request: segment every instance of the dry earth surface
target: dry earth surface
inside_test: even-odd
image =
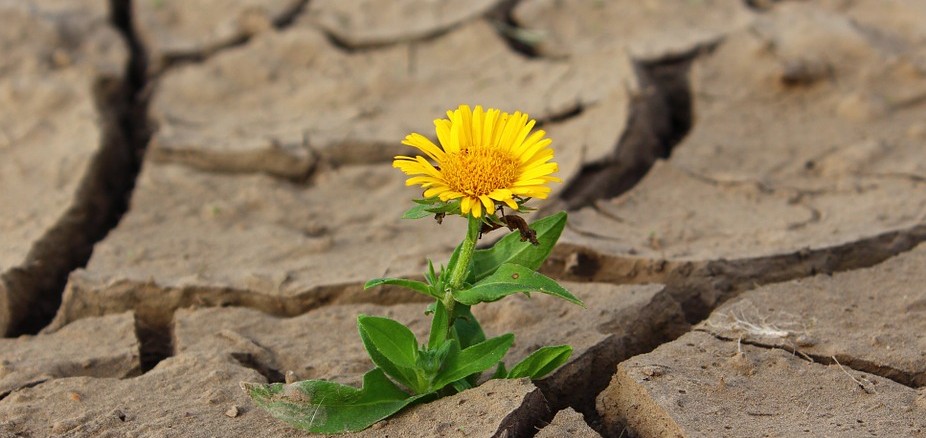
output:
[[[355,330],[357,314],[390,315],[424,336],[428,326],[421,298],[395,289],[361,290],[369,277],[421,275],[428,257],[444,262],[463,233],[461,220],[405,222],[398,217],[417,193],[390,164],[405,133],[431,133],[431,121],[462,102],[529,112],[553,140],[563,180],[537,215],[568,209],[570,222],[544,269],[586,302],[587,310],[544,297],[515,297],[474,309],[489,334],[516,333],[509,365],[541,345],[567,343],[576,349],[569,363],[542,381],[496,380],[437,402],[414,407],[355,436],[585,437],[926,436],[926,4],[920,0],[618,0],[340,1],[330,0],[0,0],[0,335],[0,437],[222,436],[267,437],[308,435],[273,419],[250,402],[238,383],[323,378],[354,385],[370,366]]]

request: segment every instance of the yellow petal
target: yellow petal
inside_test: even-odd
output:
[[[439,195],[439,196],[442,201],[446,201],[460,198],[464,196],[462,193],[450,190],[446,191],[448,192],[444,192]]]
[[[483,205],[485,206],[485,210],[487,214],[492,214],[495,210],[495,206],[493,201],[486,195],[480,195],[479,198],[481,200]]]
[[[429,139],[420,134],[413,133],[408,135],[402,143],[417,148],[425,153],[433,160],[439,162],[443,160],[445,153],[439,148]]]
[[[545,138],[538,141],[534,144],[530,146],[525,148],[521,155],[519,157],[522,163],[530,161],[537,152],[551,144],[552,140]],[[541,129],[538,133],[544,132]]]
[[[516,149],[512,151],[512,154],[520,158],[526,151],[534,146],[538,142],[542,140],[546,132],[542,130],[538,130],[530,134]],[[525,158],[520,161],[527,161]]]
[[[456,153],[460,151],[460,138],[462,126],[460,111],[455,111],[452,116],[453,117],[450,121],[451,125],[450,130],[450,136],[449,143],[445,146],[445,150],[449,153]]]
[[[524,170],[520,176],[519,180],[528,180],[533,179],[551,174],[557,171],[558,167],[557,163],[553,162],[554,163],[547,163]]]
[[[450,143],[451,131],[451,121],[446,119],[436,119],[434,121],[435,129],[439,142],[444,150],[447,151]]]
[[[426,190],[423,195],[426,198],[430,198],[441,194],[450,190],[447,186],[436,186]]]
[[[483,127],[484,123],[484,115],[483,108],[479,105],[477,105],[474,110],[472,116],[472,124],[469,130],[471,133],[471,140],[470,146],[475,147],[482,146]]]
[[[493,136],[496,123],[499,115],[499,111],[495,109],[490,109],[486,114],[483,128],[481,133],[482,139],[480,144],[486,147],[494,144],[493,141]]]
[[[432,185],[436,183],[440,183],[440,181],[432,177],[428,176],[418,176],[407,179],[405,185],[408,186],[419,184],[430,184]]]
[[[425,173],[436,178],[443,178],[440,172],[424,158],[420,156],[417,157],[417,162],[421,167]]]
[[[461,200],[461,213],[465,215],[469,213],[472,207],[473,202],[472,198],[468,197],[463,197]]]
[[[501,149],[507,152],[511,150],[515,137],[518,133],[520,128],[523,124],[521,113],[516,111],[514,114],[507,118],[507,119],[498,142]]]
[[[507,189],[496,189],[488,195],[492,199],[501,201],[507,198],[511,198],[512,194],[511,190]]]
[[[530,120],[525,124],[521,124],[520,131],[517,136],[512,142],[511,150],[514,154],[515,151],[520,151],[522,145],[532,129],[535,126],[536,122],[535,120]],[[526,119],[528,118],[527,114],[524,114],[523,118]]]

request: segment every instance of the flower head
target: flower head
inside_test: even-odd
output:
[[[423,135],[416,133],[409,134],[402,143],[421,150],[431,161],[423,157],[396,156],[393,165],[409,175],[405,185],[422,185],[425,198],[437,197],[442,201],[460,200],[460,212],[464,215],[481,216],[484,208],[486,214],[494,214],[497,202],[506,204],[515,211],[520,206],[515,198],[546,198],[551,190],[546,183],[562,181],[551,175],[558,170],[558,165],[550,160],[555,156],[543,129],[530,133],[536,122],[520,112],[510,114],[491,108],[484,111],[481,105],[472,110],[466,104],[447,112],[448,118],[434,120],[440,148]]]

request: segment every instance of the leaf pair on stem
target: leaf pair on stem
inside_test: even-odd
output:
[[[397,285],[426,295],[436,300],[427,310],[432,316],[431,330],[426,343],[420,344],[412,331],[397,321],[382,317],[363,315],[358,316],[358,329],[365,348],[376,367],[364,375],[362,388],[358,388],[320,380],[310,380],[287,384],[241,384],[256,403],[276,417],[304,430],[317,433],[336,433],[362,430],[414,403],[453,394],[475,386],[485,371],[496,366],[493,378],[542,378],[566,362],[573,351],[568,345],[540,348],[507,370],[502,359],[515,341],[511,333],[487,339],[470,306],[497,301],[512,294],[537,292],[555,296],[581,306],[581,301],[550,278],[536,272],[549,255],[566,223],[566,214],[562,212],[531,223],[532,235],[536,237],[537,245],[522,240],[523,231],[508,234],[488,249],[474,249],[485,219],[469,217],[468,235],[454,252],[446,267],[438,272],[430,261],[424,282],[397,278],[381,278],[366,282],[366,288],[382,285]],[[414,218],[455,211],[452,204],[422,200],[405,215]]]

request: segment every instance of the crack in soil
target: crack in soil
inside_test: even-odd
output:
[[[571,244],[559,244],[541,270],[547,275],[564,280],[621,284],[661,283],[666,285],[683,305],[688,321],[693,323],[704,319],[717,306],[742,292],[764,284],[782,282],[820,274],[825,274],[871,267],[899,254],[910,250],[926,240],[926,223],[886,232],[856,241],[815,249],[806,248],[790,253],[730,260],[670,260],[636,257],[631,254],[620,256],[601,254],[591,249]]]
[[[926,375],[907,372],[885,365],[879,365],[867,360],[861,359],[845,354],[838,354],[829,356],[807,353],[798,346],[792,345],[784,347],[742,338],[736,338],[720,335],[709,330],[697,327],[694,331],[706,333],[721,341],[736,342],[770,350],[781,350],[786,351],[810,363],[818,363],[824,365],[837,365],[855,371],[874,375],[888,379],[915,390],[926,385]]]
[[[388,306],[407,303],[426,302],[422,295],[395,287],[382,286],[370,291],[364,291],[362,283],[355,283],[318,287],[300,294],[284,297],[261,294],[251,290],[200,286],[176,287],[165,287],[150,282],[122,281],[105,285],[106,291],[101,291],[84,285],[78,280],[73,280],[65,292],[68,296],[55,318],[46,330],[53,331],[81,318],[99,316],[133,310],[136,316],[136,334],[140,343],[140,353],[143,373],[149,371],[161,361],[173,355],[173,317],[176,309],[192,307],[200,308],[238,306],[253,309],[278,317],[294,317],[322,307],[331,305],[368,303]]]
[[[95,78],[92,91],[96,110],[99,116],[102,135],[101,145],[76,193],[74,204],[45,236],[38,241],[28,255],[26,265],[3,277],[2,284],[13,292],[10,298],[11,324],[5,335],[12,336],[36,333],[51,321],[61,303],[62,293],[68,280],[69,273],[86,265],[91,255],[94,244],[104,238],[127,210],[130,196],[141,164],[141,158],[150,135],[147,122],[147,100],[142,92],[145,87],[144,70],[146,63],[145,54],[134,35],[128,15],[128,0],[112,0],[110,4],[110,24],[120,32],[130,50],[130,57],[125,69],[124,78],[102,77]]]
[[[139,349],[140,373],[143,374],[153,369],[157,364],[173,355],[174,346],[173,333],[173,324],[161,325],[154,321],[140,317],[137,312],[135,315],[135,334],[139,344]],[[173,318],[173,313],[171,313],[171,321]]]
[[[534,59],[543,57],[538,52],[535,46],[536,42],[535,31],[523,27],[514,19],[513,12],[521,0],[504,0],[499,3],[491,10],[484,15],[494,26],[498,35],[503,39],[511,50],[529,59]]]
[[[634,356],[651,351],[661,344],[674,340],[689,330],[689,326],[684,320],[682,310],[678,302],[665,289],[656,295],[637,312],[638,317],[630,328],[620,325],[598,327],[598,331],[609,335],[548,377],[534,382],[543,393],[554,412],[548,421],[560,410],[570,407],[582,414],[589,425],[600,433],[604,433],[604,424],[596,408],[596,397],[607,388],[618,364]]]
[[[49,377],[41,379],[26,383],[19,386],[8,391],[0,392],[0,401],[1,401],[13,393],[21,390],[34,387],[51,380]]]
[[[227,41],[217,43],[216,45],[188,53],[170,55],[166,54],[162,55],[160,63],[156,71],[152,72],[152,76],[159,76],[169,69],[186,64],[202,63],[218,53],[247,44],[254,36],[254,34],[243,33]],[[298,17],[303,13],[310,0],[303,0],[293,5],[291,9],[285,11],[273,19],[270,23],[274,30],[278,31],[283,30],[293,25]],[[125,1],[130,2],[134,0],[111,0],[114,1]]]
[[[544,425],[549,423],[553,418],[555,414],[555,409],[552,409],[542,390],[538,389],[526,395],[523,401],[519,407],[515,409],[499,422],[499,426],[492,438],[527,437],[533,437]]]
[[[743,0],[744,5],[752,10],[759,12],[765,12],[771,9],[778,3],[783,2],[787,0]]]
[[[563,190],[561,197],[567,209],[574,210],[593,205],[596,200],[613,198],[633,188],[648,172],[657,159],[668,158],[673,148],[678,145],[691,129],[693,121],[693,110],[689,74],[691,64],[705,49],[700,47],[686,54],[650,61],[637,61],[635,68],[643,92],[633,97],[629,119],[625,130],[610,156],[600,162],[586,164],[579,173]]]
[[[334,33],[320,27],[315,27],[315,29],[322,33],[331,45],[342,52],[348,54],[358,54],[392,47],[406,45],[411,53],[408,69],[411,73],[415,70],[414,59],[414,54],[416,49],[416,45],[420,43],[426,43],[440,38],[471,21],[481,19],[477,16],[469,20],[463,20],[443,28],[439,28],[424,34],[403,39],[401,38],[390,41],[359,43],[353,43],[345,40]]]
[[[812,276],[821,273],[830,273],[864,268],[876,265],[892,257],[915,248],[920,243],[926,241],[926,224],[832,247],[753,259],[706,261],[701,262],[656,260],[606,257],[582,247],[561,244],[542,270],[553,278],[622,284],[662,283],[666,285],[666,295],[680,304],[688,323],[695,324],[707,318],[712,311],[729,299],[763,284],[774,283]],[[926,384],[926,376],[908,373],[841,355],[834,358],[808,355],[804,359],[829,365],[839,363],[848,368],[884,377],[909,387],[915,388]],[[624,425],[603,424],[593,402],[608,385],[605,381],[605,386],[590,388],[591,411],[587,404],[570,402],[570,406],[586,415],[589,424],[597,431],[606,436],[608,431],[619,430]],[[617,363],[636,355],[648,353],[665,343],[672,342],[683,333],[669,333],[650,342],[639,344],[639,350],[620,359]],[[585,370],[598,370],[602,368],[593,364]],[[559,400],[551,394],[550,400]]]
[[[284,374],[279,370],[260,360],[254,354],[239,352],[232,352],[231,357],[240,365],[255,370],[265,378],[268,383],[283,383],[286,379]]]

